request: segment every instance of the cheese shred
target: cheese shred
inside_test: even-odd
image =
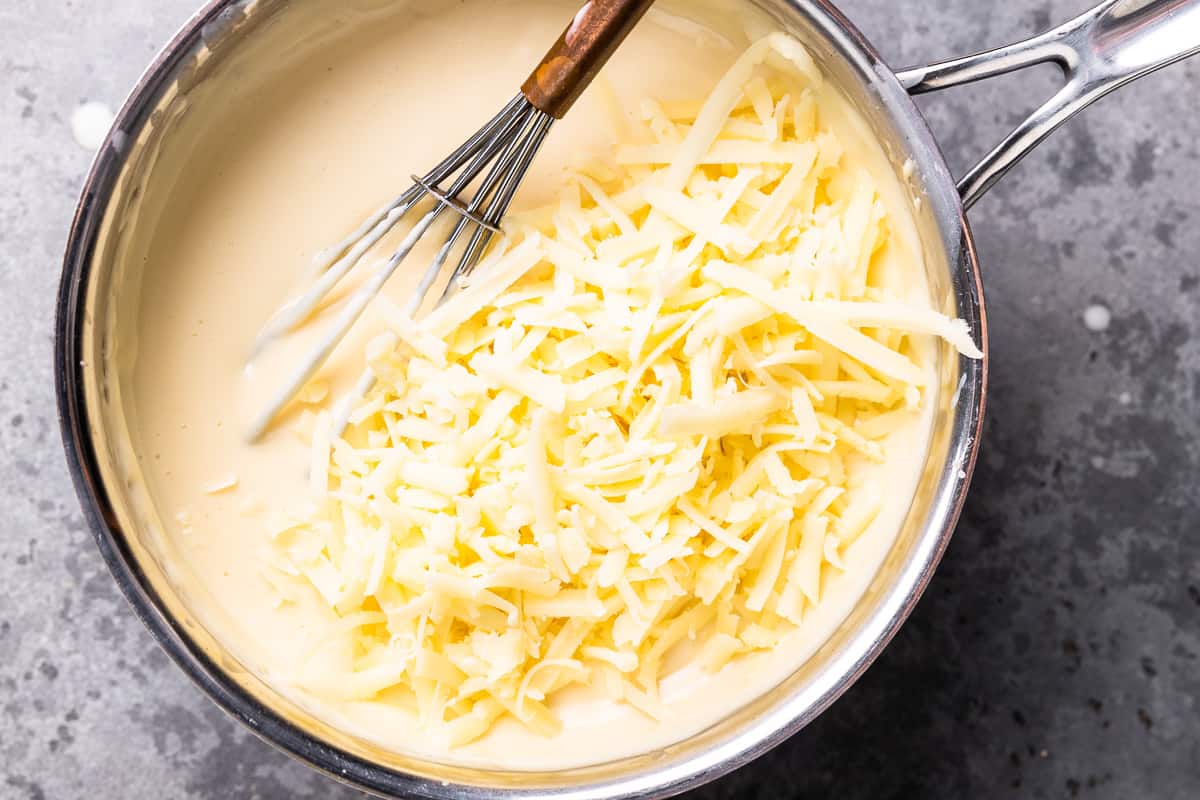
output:
[[[923,306],[908,304],[876,283],[871,265],[888,246],[889,223],[871,176],[851,165],[811,104],[821,77],[801,45],[781,33],[750,46],[704,103],[645,106],[640,128],[631,115],[606,163],[580,169],[551,207],[512,215],[507,237],[477,269],[475,281],[420,321],[385,302],[380,311],[392,334],[368,354],[378,380],[339,438],[322,411],[312,441],[312,509],[275,539],[280,572],[307,580],[346,623],[325,638],[296,682],[310,690],[351,699],[406,703],[452,747],[482,736],[503,716],[550,736],[560,729],[554,695],[573,684],[589,684],[650,715],[660,714],[659,683],[671,653],[684,646],[703,669],[716,670],[743,653],[775,647],[821,602],[822,582],[881,509],[881,487],[847,481],[855,466],[887,458],[885,436],[925,401],[931,370],[915,343],[922,337],[939,336],[969,358],[981,355],[966,325]]]

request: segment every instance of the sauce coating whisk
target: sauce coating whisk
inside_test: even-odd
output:
[[[441,295],[442,301],[468,278],[486,250],[518,188],[554,121],[562,118],[650,6],[654,0],[588,0],[521,87],[520,93],[485,125],[424,176],[412,176],[413,184],[361,223],[348,237],[318,254],[315,266],[318,275],[309,288],[277,311],[256,338],[251,358],[306,320],[373,247],[427,197],[436,202],[413,226],[391,256],[347,299],[326,333],[251,425],[248,438],[256,441],[320,368],[423,235],[448,210],[460,217],[422,276],[405,309],[410,316],[415,315],[468,227],[474,228]],[[343,428],[351,401],[369,390],[375,379],[369,367],[334,415],[336,429]]]

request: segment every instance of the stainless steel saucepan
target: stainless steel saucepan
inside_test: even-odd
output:
[[[269,742],[337,778],[384,796],[462,798],[603,798],[664,796],[701,784],[746,763],[805,726],[858,678],[906,619],[931,577],[957,522],[978,449],[987,380],[987,360],[962,360],[948,349],[941,351],[937,419],[922,479],[899,538],[864,598],[827,644],[789,678],[713,727],[663,751],[592,767],[541,773],[469,769],[390,753],[318,721],[249,673],[199,624],[169,578],[170,570],[137,524],[139,498],[122,475],[128,446],[111,355],[121,347],[122,322],[136,313],[136,301],[122,295],[120,247],[130,228],[154,216],[131,217],[129,211],[155,181],[156,155],[172,146],[172,120],[180,113],[203,113],[203,83],[265,30],[283,23],[306,3],[286,0],[214,0],[195,16],[161,53],[127,100],[86,181],[66,250],[57,314],[56,379],[63,438],[79,497],[109,568],[141,618],[180,667],[221,706]],[[893,74],[872,46],[828,0],[744,0],[753,3],[806,44],[822,68],[857,106],[920,202],[914,204],[935,302],[947,313],[964,319],[988,344],[980,272],[964,210],[1052,130],[1098,97],[1142,75],[1200,51],[1200,0],[1108,0],[1066,24],[1015,45]],[[982,79],[1043,62],[1057,63],[1067,77],[1064,87],[956,183],[911,95]]]

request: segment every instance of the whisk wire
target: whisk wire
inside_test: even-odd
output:
[[[459,169],[467,160],[478,152],[495,133],[497,128],[506,121],[523,112],[528,103],[522,95],[518,94],[486,124],[424,176],[425,181],[436,185]],[[421,197],[422,188],[414,185],[390,201],[369,217],[344,239],[318,254],[313,271],[320,273],[331,267],[347,249],[364,239],[370,232],[394,210],[402,206],[410,207]]]
[[[416,314],[467,226],[475,222],[475,229],[439,301],[446,299],[452,286],[470,274],[481,257],[554,120],[519,95],[481,129],[424,176],[366,220],[349,236],[324,252],[320,273],[308,290],[282,308],[268,322],[256,340],[251,359],[257,356],[266,346],[307,319],[369,251],[427,196],[436,202],[415,224],[386,262],[377,266],[370,278],[347,298],[326,332],[251,426],[250,439],[257,439],[329,357],[414,247],[448,208],[458,215],[455,225],[418,282],[406,308],[411,317]],[[374,376],[368,367],[356,383],[352,396],[339,403],[338,431],[345,425],[345,412],[354,396],[361,396],[373,386]],[[470,200],[464,203],[459,197],[488,168]],[[444,192],[438,184],[453,175],[454,179]]]
[[[494,225],[503,217],[528,169],[554,121],[549,115],[539,113],[534,115],[530,129],[513,150],[515,167],[505,170],[503,181],[498,190],[496,198],[483,218]],[[490,241],[493,232],[490,227],[480,226],[475,229],[466,249],[446,285],[439,302],[448,298],[470,275]]]
[[[333,289],[362,259],[427,193],[423,185],[415,184],[375,212],[346,238],[326,250],[317,262],[316,271],[318,276],[306,291],[282,307],[268,322],[257,336],[250,357],[255,358],[270,344],[308,318]],[[527,117],[530,106],[523,96],[518,95],[482,128],[424,176],[423,184],[435,186],[462,168],[464,164],[500,139],[510,135],[515,125]]]
[[[454,246],[469,222],[482,222],[476,230],[480,231],[487,230],[489,234],[499,230],[497,226],[501,216],[494,214],[490,207],[486,213],[479,210],[500,184],[519,154],[519,143],[524,139],[521,132],[507,142],[499,159],[490,169],[449,236],[429,266],[410,298],[406,311],[410,317],[415,315],[436,278],[441,272]],[[532,127],[537,114],[530,114],[522,122],[522,131]],[[438,304],[448,296],[443,292]],[[450,282],[454,281],[453,273]]]

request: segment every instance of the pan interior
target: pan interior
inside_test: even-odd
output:
[[[970,470],[982,391],[981,365],[963,362],[947,348],[939,356],[936,418],[924,472],[900,535],[862,600],[820,650],[784,681],[706,731],[666,750],[603,765],[550,773],[511,773],[435,763],[390,751],[331,727],[262,681],[213,634],[221,625],[195,612],[209,603],[185,577],[186,566],[174,554],[150,493],[145,490],[130,429],[127,400],[140,313],[143,257],[167,207],[197,160],[218,164],[222,154],[206,138],[206,118],[222,107],[248,102],[256,88],[317,51],[340,31],[396,13],[396,2],[352,0],[331,14],[310,4],[264,0],[225,4],[179,46],[182,57],[122,118],[122,132],[111,145],[121,163],[103,203],[79,311],[85,401],[104,513],[128,570],[155,610],[141,609],[160,630],[169,648],[210,691],[241,716],[251,715],[276,742],[329,770],[345,767],[357,781],[396,791],[405,784],[394,772],[432,781],[527,790],[611,784],[630,794],[663,785],[689,782],[705,771],[730,767],[810,720],[862,670],[913,605],[949,536],[966,473]],[[964,317],[975,330],[981,325],[973,264],[950,178],[918,115],[882,65],[871,60],[826,8],[780,1],[760,4],[761,24],[789,30],[808,46],[824,72],[840,85],[883,148],[898,177],[907,183],[934,305],[945,313]],[[738,2],[714,0],[677,9],[717,28]],[[338,765],[328,747],[343,751],[351,760]],[[421,3],[409,2],[404,13],[421,14]]]

